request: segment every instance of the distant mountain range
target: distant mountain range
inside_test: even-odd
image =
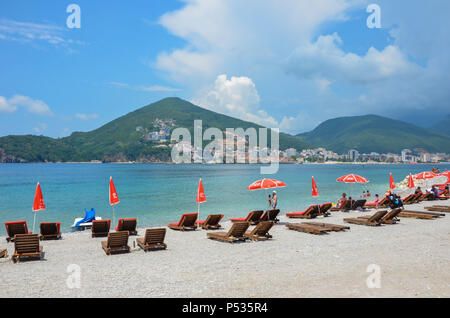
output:
[[[75,132],[68,137],[57,139],[41,136],[8,136],[0,138],[0,161],[14,161],[37,162],[48,161],[52,162],[63,161],[84,162],[93,160],[110,161],[138,161],[143,162],[170,161],[170,149],[158,147],[160,143],[147,140],[143,138],[143,133],[161,129],[154,124],[155,119],[172,119],[176,126],[189,129],[193,139],[194,120],[202,120],[204,130],[210,127],[215,127],[225,131],[226,128],[263,128],[262,126],[210,111],[178,98],[166,98],[120,117],[95,130],[88,132]],[[310,146],[298,138],[280,132],[280,149],[290,148],[303,149]]]
[[[75,132],[68,137],[56,139],[50,137],[29,135],[21,136],[6,136],[0,138],[0,162],[85,162],[95,160],[106,162],[123,162],[127,161],[148,162],[170,162],[170,148],[162,146],[163,144],[148,137],[150,133],[161,128],[155,123],[156,119],[170,119],[173,124],[170,128],[181,127],[189,128],[193,137],[194,120],[203,120],[203,128],[216,127],[223,131],[227,128],[263,128],[262,126],[210,111],[178,98],[166,98],[120,117],[95,130],[88,132]],[[321,146],[342,154],[352,148],[364,153],[376,152],[383,153],[391,152],[398,153],[404,148],[413,149],[421,148],[431,152],[450,152],[450,137],[442,133],[448,131],[448,124],[433,128],[441,133],[403,122],[373,115],[337,118],[325,121],[312,131],[295,136],[280,133],[280,149],[294,148],[299,150]]]
[[[366,115],[362,116],[344,117],[327,120],[310,132],[297,135],[301,140],[312,145],[324,147],[335,152],[342,153],[351,149],[355,149],[362,153],[378,152],[379,153],[399,153],[403,149],[422,149],[432,152],[450,152],[450,137],[443,133],[439,133],[433,130],[419,127],[412,124],[375,115]]]
[[[439,133],[448,135],[449,137],[450,135],[450,114],[444,118],[434,125],[429,128]]]

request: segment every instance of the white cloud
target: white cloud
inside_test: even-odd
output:
[[[127,88],[139,91],[156,92],[174,92],[182,90],[178,88],[161,85],[144,85],[134,86],[127,83],[119,82],[109,82],[108,85],[123,88]]]
[[[74,116],[76,116],[76,118],[83,120],[91,120],[96,119],[100,116],[98,114],[94,113],[90,114],[78,113]]]
[[[36,133],[40,133],[40,134],[44,132],[48,128],[47,124],[43,123],[39,123],[38,126],[33,128],[33,129]]]
[[[74,44],[83,45],[83,42],[67,38],[64,33],[68,30],[62,27],[49,24],[45,24],[28,22],[17,21],[8,19],[0,19],[0,39],[14,41],[22,43],[29,43],[34,41],[41,42],[57,46],[68,46]]]
[[[216,112],[241,119],[247,121],[256,123],[268,127],[273,128],[278,127],[278,122],[272,117],[268,115],[266,111],[260,108],[260,97],[252,80],[247,77],[231,77],[228,81],[227,75],[223,74],[218,76],[213,86],[204,90],[201,96],[194,98],[193,103]]]
[[[285,129],[304,129],[303,117],[322,121],[336,116],[374,113],[411,118],[415,109],[417,116],[447,112],[450,93],[447,86],[450,72],[450,46],[448,40],[450,33],[450,21],[447,16],[450,5],[449,1],[440,1],[432,6],[425,3],[402,0],[395,1],[379,0],[383,30],[367,30],[365,24],[366,8],[370,0],[285,0],[281,6],[278,0],[231,0],[227,1],[209,0],[186,0],[182,8],[163,15],[158,22],[173,35],[182,39],[187,44],[160,53],[153,65],[167,76],[181,83],[193,92],[192,96],[204,101],[209,93],[203,89],[217,79],[217,74],[242,74],[258,83],[259,109],[266,108],[269,114],[262,115],[257,112],[240,111],[241,117],[248,118],[247,113],[268,118],[275,117]],[[341,39],[337,34],[321,34],[321,30],[330,28],[336,22],[345,37]],[[359,41],[362,36],[373,37],[375,43],[360,54],[361,47],[368,41]],[[361,21],[361,31],[354,31],[354,20]],[[290,97],[299,97],[299,102],[283,102]],[[353,20],[348,26],[343,24],[348,17]],[[359,48],[357,52],[347,47]]]
[[[159,85],[152,85],[150,86],[140,86],[136,87],[136,90],[154,92],[171,92],[180,91],[180,89],[178,88],[171,87]]]
[[[336,32],[332,35],[320,36],[316,42],[307,44],[296,49],[286,62],[286,70],[301,79],[313,79],[319,82],[322,87],[330,84],[328,79],[337,80],[360,84],[391,79],[397,77],[407,77],[417,75],[421,67],[409,62],[407,56],[394,46],[387,46],[381,52],[371,46],[364,57],[353,53],[346,53],[337,46],[343,42]]]
[[[0,97],[0,113],[4,112],[7,113],[11,113],[16,111],[17,109],[18,108],[14,105],[8,102],[8,101],[5,97],[1,96]]]
[[[165,71],[173,78],[180,81],[189,83],[193,77],[210,81],[222,71],[236,65],[250,65],[264,61],[275,61],[286,56],[300,43],[304,43],[310,40],[316,28],[325,21],[345,19],[345,11],[349,6],[349,0],[285,0],[282,5],[276,0],[231,0],[227,1],[211,0],[185,0],[186,5],[181,9],[167,13],[160,18],[160,24],[174,35],[182,38],[189,43],[186,47],[168,52],[163,52],[158,56],[155,65],[158,69]]]
[[[16,111],[20,107],[25,108],[28,112],[39,115],[53,115],[53,114],[49,107],[45,102],[25,96],[21,95],[14,95],[11,99],[7,99],[4,97],[0,96],[0,112],[12,112]]]

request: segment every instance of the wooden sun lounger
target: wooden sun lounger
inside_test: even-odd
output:
[[[330,215],[331,215],[329,211],[332,207],[332,203],[326,203],[319,206],[319,208],[318,213],[319,211],[319,215],[326,217]]]
[[[8,256],[7,251],[6,249],[2,249],[1,251],[0,249],[0,258],[7,258],[7,254]]]
[[[115,254],[120,253],[126,253],[130,252],[130,248],[128,245],[129,232],[127,231],[120,231],[118,232],[112,232],[108,234],[108,238],[107,241],[103,241],[102,240],[101,245],[107,255]]]
[[[422,195],[419,194],[411,194],[404,199],[402,199],[404,205],[407,205],[416,203],[418,198]]]
[[[258,223],[253,230],[245,232],[244,236],[254,241],[258,241],[271,239],[272,237],[273,236],[268,233],[275,223],[274,221],[260,221],[262,222]]]
[[[262,216],[264,212],[263,210],[258,210],[254,211],[251,211],[246,218],[234,218],[229,220],[234,223],[239,222],[249,222],[251,226],[252,225],[255,225],[260,222]]]
[[[359,199],[361,200],[357,200],[353,202],[352,203],[351,210],[355,210],[359,208],[364,209],[364,206],[367,200],[363,199]]]
[[[286,216],[289,218],[296,218],[309,219],[317,217],[319,213],[319,206],[317,205],[312,205],[305,210],[306,211],[300,212],[296,212],[286,213]]]
[[[444,212],[448,212],[446,213],[450,212],[450,206],[432,206],[430,207],[426,207],[424,208],[429,211]]]
[[[104,219],[106,220],[93,220],[92,223],[91,231],[92,233],[92,237],[107,237],[109,233],[111,221],[108,219]]]
[[[295,223],[290,223],[286,224],[287,229],[313,234],[319,234],[317,235],[325,234],[331,230],[328,228],[323,227],[315,225],[311,225],[302,223],[293,224]]]
[[[169,229],[184,231],[192,230],[196,230],[197,226],[196,223],[198,215],[198,213],[187,213],[182,215],[180,221],[177,223],[172,223],[168,224]]]
[[[279,219],[277,217],[280,212],[280,210],[278,209],[275,209],[271,210],[267,210],[260,219],[260,221],[274,221],[275,223],[279,222]]]
[[[40,225],[40,239],[43,240],[57,240],[61,239],[60,224],[60,222],[55,223],[54,221],[53,223],[47,222],[41,222]]]
[[[355,201],[353,200],[346,200],[339,206],[341,207],[336,207],[329,209],[332,211],[339,211],[343,212],[344,211],[351,210],[355,203]]]
[[[219,232],[207,233],[207,237],[211,239],[219,240],[228,242],[232,243],[238,241],[244,241],[248,238],[244,235],[250,225],[250,223],[246,221],[242,221],[244,222],[238,222],[234,223],[228,232]]]
[[[348,230],[351,228],[348,226],[338,225],[334,224],[318,222],[303,222],[302,224],[312,225],[321,227],[329,229],[332,231],[341,231]]]
[[[41,259],[42,251],[42,246],[40,246],[40,240],[38,234],[17,234],[14,238],[15,247],[15,251],[12,257],[14,263],[18,261],[25,260],[34,260]]]
[[[430,201],[435,199],[435,197],[433,193],[429,192],[426,193],[419,197],[418,202],[425,201]]]
[[[400,217],[405,217],[423,219],[429,219],[438,218],[442,216],[444,216],[446,215],[442,213],[426,212],[416,211],[406,210],[402,210],[399,214]]]
[[[222,214],[211,214],[203,221],[197,221],[196,224],[202,228],[206,230],[213,230],[220,229],[221,227],[221,225],[219,223],[222,219],[225,216]]]
[[[167,248],[167,246],[164,242],[166,232],[166,228],[158,228],[154,229],[147,229],[145,233],[145,237],[143,238],[137,238],[136,241],[138,245],[139,246],[146,252],[150,250],[154,250],[165,249]]]
[[[27,226],[26,221],[18,221],[14,222],[5,222],[5,226],[7,234],[6,238],[7,242],[13,242],[14,240],[14,236],[17,234],[32,234],[28,230]]]
[[[386,196],[379,201],[378,208],[384,208],[388,206],[389,201]],[[365,203],[364,208],[369,209],[373,209],[377,208],[377,205],[373,202],[369,202],[371,203]]]
[[[375,213],[375,214],[368,218],[344,218],[344,222],[361,225],[374,226],[378,226],[381,224],[381,220],[387,213],[387,211],[379,211]]]
[[[386,214],[381,220],[380,223],[383,224],[395,224],[395,223],[400,221],[398,218],[399,214],[401,213],[402,209],[398,208],[396,209],[394,209],[387,213]],[[367,219],[371,218],[369,217],[371,216],[362,216],[358,218]]]
[[[136,231],[137,223],[137,219],[135,218],[128,218],[126,219],[119,219],[118,222],[118,226],[114,229],[117,231],[128,231],[130,236],[133,235],[137,235],[137,229]]]

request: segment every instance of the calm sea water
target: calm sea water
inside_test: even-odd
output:
[[[75,217],[84,217],[84,208],[95,208],[98,216],[112,219],[112,209],[108,203],[108,187],[109,175],[113,177],[120,201],[116,208],[116,218],[138,217],[138,226],[158,226],[177,221],[182,213],[198,211],[195,200],[198,178],[203,179],[207,202],[202,204],[200,212],[202,218],[211,213],[222,213],[228,217],[244,217],[250,210],[267,208],[267,202],[264,191],[247,191],[246,186],[263,177],[260,173],[260,167],[256,165],[201,165],[125,164],[0,164],[0,235],[5,235],[4,221],[27,220],[30,230],[33,222],[32,206],[36,184],[39,180],[41,185],[47,210],[38,212],[37,222],[54,221],[62,222],[62,231],[70,231]],[[287,188],[278,189],[279,207],[283,212],[303,210],[311,204],[331,201],[335,202],[342,192],[350,193],[350,185],[335,182],[337,178],[345,174],[352,173],[362,175],[371,181],[365,185],[353,185],[352,190],[354,199],[359,197],[364,190],[382,194],[388,188],[389,172],[392,172],[396,183],[402,180],[410,173],[416,173],[436,167],[450,170],[450,164],[438,165],[280,165],[279,173],[265,177],[278,179],[286,182]],[[311,198],[311,176],[315,177],[319,190],[320,198]]]

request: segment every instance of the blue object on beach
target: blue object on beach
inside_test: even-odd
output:
[[[78,222],[77,222],[75,226],[80,226],[80,224],[90,222],[95,219],[95,210],[93,207],[89,212],[85,207],[85,217],[83,219]]]

